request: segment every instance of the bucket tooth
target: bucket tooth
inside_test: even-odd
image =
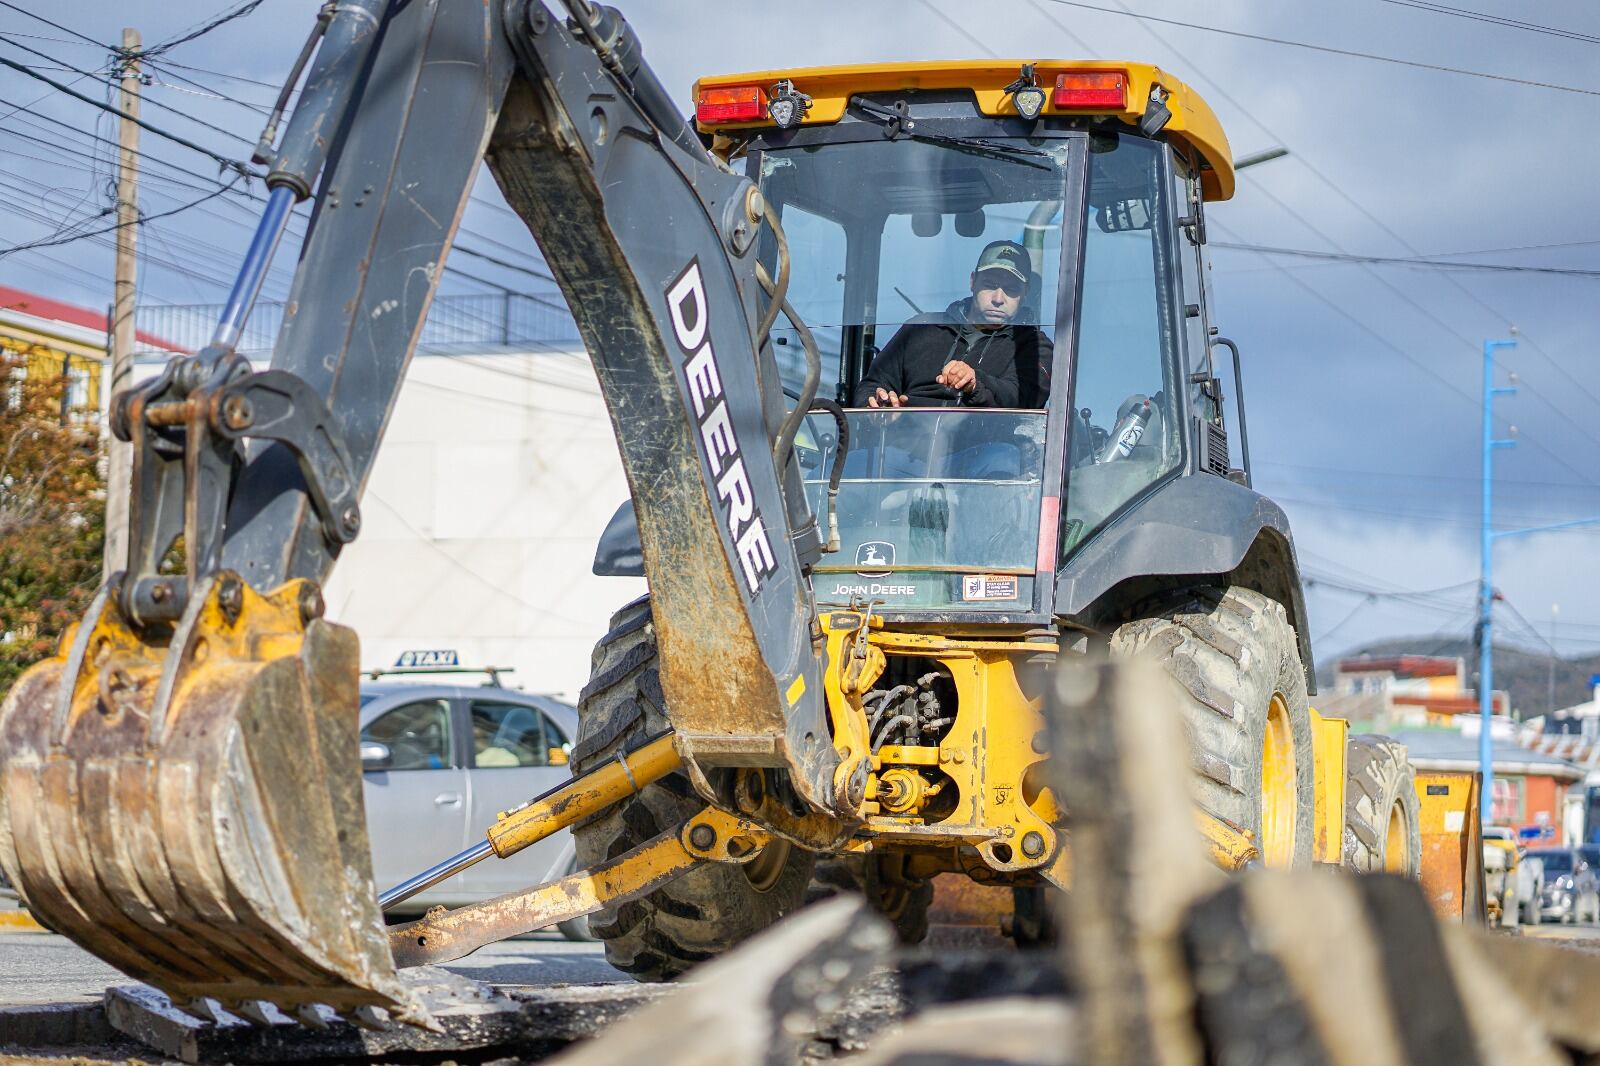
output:
[[[23,674],[0,707],[0,866],[43,920],[118,969],[167,993],[174,1003],[226,1002],[268,1018],[262,1000],[304,1020],[325,1017],[313,1006],[427,1025],[431,1016],[395,972],[371,878],[358,757],[358,645],[353,631],[301,614],[305,582],[295,581],[261,595],[230,573],[197,582],[183,616],[169,631],[137,631],[124,621],[108,585],[57,656]],[[223,586],[231,591],[227,611],[218,600]]]

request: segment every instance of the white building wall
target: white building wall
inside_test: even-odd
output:
[[[325,592],[329,617],[356,629],[361,639],[363,668],[391,666],[406,649],[455,649],[464,664],[514,667],[507,684],[574,700],[588,677],[590,652],[614,609],[646,590],[642,579],[595,577],[590,570],[597,539],[627,492],[615,439],[589,361],[581,350],[439,355],[420,353],[414,359],[362,501],[362,535],[343,553]]]

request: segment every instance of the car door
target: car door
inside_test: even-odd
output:
[[[380,893],[463,849],[467,842],[468,794],[466,774],[449,701],[443,698],[407,699],[374,715],[362,729],[364,793],[375,880]],[[458,901],[462,884],[458,875],[408,901],[408,910]],[[374,764],[366,758],[377,751],[372,745],[383,745],[387,756]]]
[[[506,695],[471,697],[468,702],[471,772],[471,832],[476,840],[493,824],[500,812],[516,807],[569,779],[565,748],[567,737],[535,703]],[[464,890],[473,897],[486,897],[529,887],[566,871],[553,869],[562,857],[568,833],[564,830],[533,845],[509,859],[481,862],[464,873]]]

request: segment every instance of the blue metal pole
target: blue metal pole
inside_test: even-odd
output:
[[[1483,348],[1483,369],[1482,496],[1478,633],[1480,661],[1478,693],[1480,712],[1480,733],[1479,756],[1481,780],[1480,808],[1482,825],[1491,824],[1493,771],[1492,750],[1492,468],[1493,442],[1492,406],[1493,394],[1493,342],[1485,341]]]
[[[267,205],[212,337],[212,346],[230,350],[239,342],[243,327],[262,285],[273,255],[285,229],[296,199],[294,190],[288,184],[272,187]]]
[[[1495,348],[1515,346],[1515,341],[1486,341],[1483,348],[1482,496],[1479,601],[1479,643],[1480,663],[1478,693],[1480,712],[1479,756],[1481,780],[1480,808],[1482,824],[1491,824],[1492,814],[1493,766],[1492,714],[1493,710],[1493,668],[1492,623],[1493,590],[1492,575],[1492,548],[1495,537],[1492,520],[1493,453],[1496,448],[1512,446],[1513,440],[1495,440],[1493,433],[1493,400],[1495,396],[1515,393],[1515,388],[1495,388],[1493,381]]]

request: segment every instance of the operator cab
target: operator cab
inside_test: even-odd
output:
[[[1184,85],[1154,68],[1130,64],[991,63],[826,69],[707,78],[696,87],[701,128],[736,168],[741,162],[781,217],[791,256],[787,298],[813,333],[823,364],[821,394],[848,408],[850,439],[837,507],[842,548],[815,567],[813,588],[825,607],[872,601],[889,617],[1028,622],[1050,617],[1055,573],[1060,565],[1166,480],[1201,469],[1225,475],[1231,468],[1210,357],[1203,267],[1201,202],[1231,195],[1233,176],[1226,145],[1212,112]],[[1000,240],[1025,250],[1027,280],[1007,333],[1018,381],[1014,407],[976,406],[955,389],[925,389],[916,406],[871,410],[861,384],[897,333],[924,330],[923,346],[954,345],[965,324],[972,351],[982,352],[971,330],[974,270],[984,252]],[[813,513],[823,515],[837,432],[832,416],[813,412],[796,442]],[[773,348],[786,392],[798,398],[806,364],[800,339],[781,317]],[[1047,101],[1030,120],[1017,105],[1030,82]],[[778,250],[770,235],[759,250],[770,273],[779,274]]]

